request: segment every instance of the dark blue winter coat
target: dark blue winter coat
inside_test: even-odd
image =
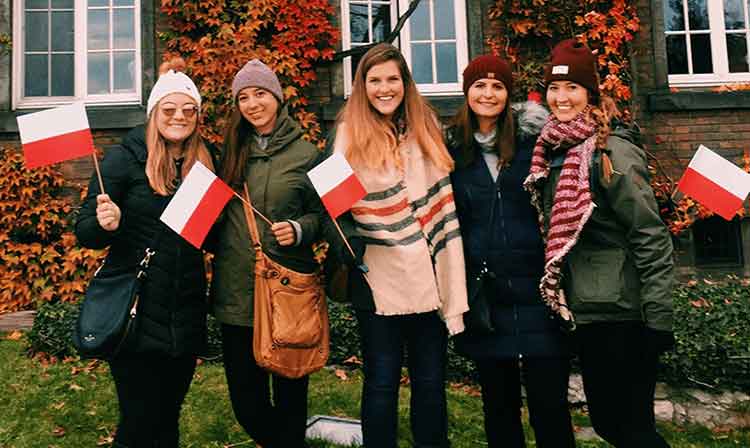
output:
[[[567,344],[564,336],[541,298],[538,287],[543,270],[544,248],[536,213],[522,184],[528,174],[533,147],[547,114],[543,107],[533,103],[513,104],[516,127],[516,152],[510,164],[502,169],[494,183],[478,143],[473,142],[473,160],[467,163],[458,139],[449,129],[447,141],[449,150],[456,161],[456,170],[451,175],[464,246],[467,270],[467,276],[475,275],[484,260],[495,277],[491,309],[492,319],[497,330],[495,334],[482,336],[467,332],[456,337],[456,345],[460,352],[474,359],[506,359],[524,357],[554,357],[567,355]],[[490,228],[490,214],[494,206],[493,224]]]

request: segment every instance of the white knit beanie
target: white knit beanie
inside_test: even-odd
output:
[[[170,94],[175,93],[182,93],[187,95],[195,100],[199,108],[201,104],[201,96],[195,84],[188,76],[181,72],[176,72],[171,69],[159,77],[150,93],[147,103],[147,116],[149,116],[154,107],[158,104],[161,99]]]

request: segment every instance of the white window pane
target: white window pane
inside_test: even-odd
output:
[[[52,51],[74,51],[74,15],[72,11],[66,11],[64,12],[56,11],[51,12],[52,24],[52,28],[51,41]]]
[[[383,41],[391,29],[390,5],[386,4],[372,4],[373,36],[373,41]]]
[[[128,49],[135,48],[135,11],[132,9],[117,9],[113,11],[114,18],[113,19],[114,49]]]
[[[369,26],[368,5],[352,4],[350,7],[350,25],[351,43],[369,43]]]
[[[685,35],[674,35],[666,37],[668,64],[668,74],[689,74],[688,65],[686,39]]]
[[[433,83],[432,62],[432,45],[428,43],[426,44],[411,44],[412,62],[412,73],[415,83]]]
[[[48,55],[25,55],[24,95],[28,97],[33,96],[48,96]]]
[[[685,30],[685,25],[683,5],[683,0],[664,0],[664,20],[666,31],[681,31]]]
[[[431,40],[431,32],[429,10],[429,0],[422,0],[417,8],[409,19],[410,25],[411,41],[422,40]]]
[[[47,9],[49,8],[49,4],[48,0],[26,0],[24,5],[25,9]]]
[[[434,0],[435,28],[435,34],[437,39],[455,39],[455,25],[454,4],[454,0]]]
[[[745,27],[744,6],[742,0],[724,0],[724,9],[725,27],[727,30],[740,29],[744,29]]]
[[[109,53],[90,53],[88,56],[88,94],[104,94],[109,93]]]
[[[74,7],[74,0],[51,0],[51,7],[57,9],[73,9]]]
[[[53,54],[51,57],[51,96],[74,96],[74,56],[71,52],[70,54]]]
[[[708,30],[709,28],[708,10],[707,5],[707,0],[688,0],[688,10],[690,30]]]
[[[746,36],[743,32],[742,34],[727,34],[726,39],[729,67],[729,73],[742,73],[750,71],[749,69],[748,52]]]
[[[693,69],[693,73],[698,74],[713,73],[712,58],[710,35],[706,34],[700,34],[696,35],[691,35],[691,50]]]
[[[114,0],[113,3],[114,6],[133,6],[134,4],[134,0]]]
[[[88,0],[88,6],[90,7],[105,6],[109,6],[109,0]]]
[[[114,54],[114,88],[115,92],[128,92],[134,90],[135,83],[134,79],[135,61],[135,52],[119,52]]]
[[[453,83],[458,81],[457,76],[456,43],[438,43],[436,44],[437,83]]]
[[[25,17],[25,51],[48,51],[48,36],[49,30],[48,17],[48,13],[46,12],[26,12]]]
[[[88,37],[87,41],[89,50],[105,49],[109,49],[109,10],[88,10]]]

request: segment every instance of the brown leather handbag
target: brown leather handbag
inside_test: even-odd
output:
[[[272,260],[263,252],[256,221],[252,209],[246,184],[244,210],[255,253],[253,348],[256,363],[261,367],[276,374],[289,378],[299,378],[325,367],[329,354],[329,324],[326,300],[321,275],[317,273],[302,273],[291,270]]]

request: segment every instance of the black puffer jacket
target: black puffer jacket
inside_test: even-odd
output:
[[[475,275],[484,259],[496,277],[491,313],[497,332],[490,336],[481,336],[467,332],[457,337],[456,342],[460,351],[473,358],[510,359],[520,355],[540,357],[563,356],[567,353],[565,341],[555,321],[542,301],[538,287],[544,264],[544,250],[536,213],[522,184],[529,171],[532,152],[538,134],[548,114],[543,107],[532,103],[513,105],[516,127],[516,152],[510,165],[502,169],[494,183],[478,143],[473,144],[473,160],[466,162],[460,144],[450,130],[447,138],[449,150],[456,161],[456,170],[451,174],[466,257],[467,275]],[[494,206],[493,227],[489,227],[491,210]]]
[[[158,219],[173,196],[158,196],[149,186],[145,171],[147,153],[143,127],[138,126],[128,134],[120,147],[107,151],[101,165],[101,169],[105,191],[121,211],[121,220],[117,230],[112,233],[101,228],[96,218],[96,196],[101,192],[95,174],[89,184],[88,194],[82,205],[75,227],[76,236],[83,246],[91,248],[110,247],[103,270],[131,267],[135,270],[137,264],[143,257],[145,248],[149,246],[156,251],[151,261],[139,304],[139,326],[134,344],[123,349],[132,352],[148,352],[176,356],[200,353],[204,348],[206,336],[206,279],[202,253]]]

